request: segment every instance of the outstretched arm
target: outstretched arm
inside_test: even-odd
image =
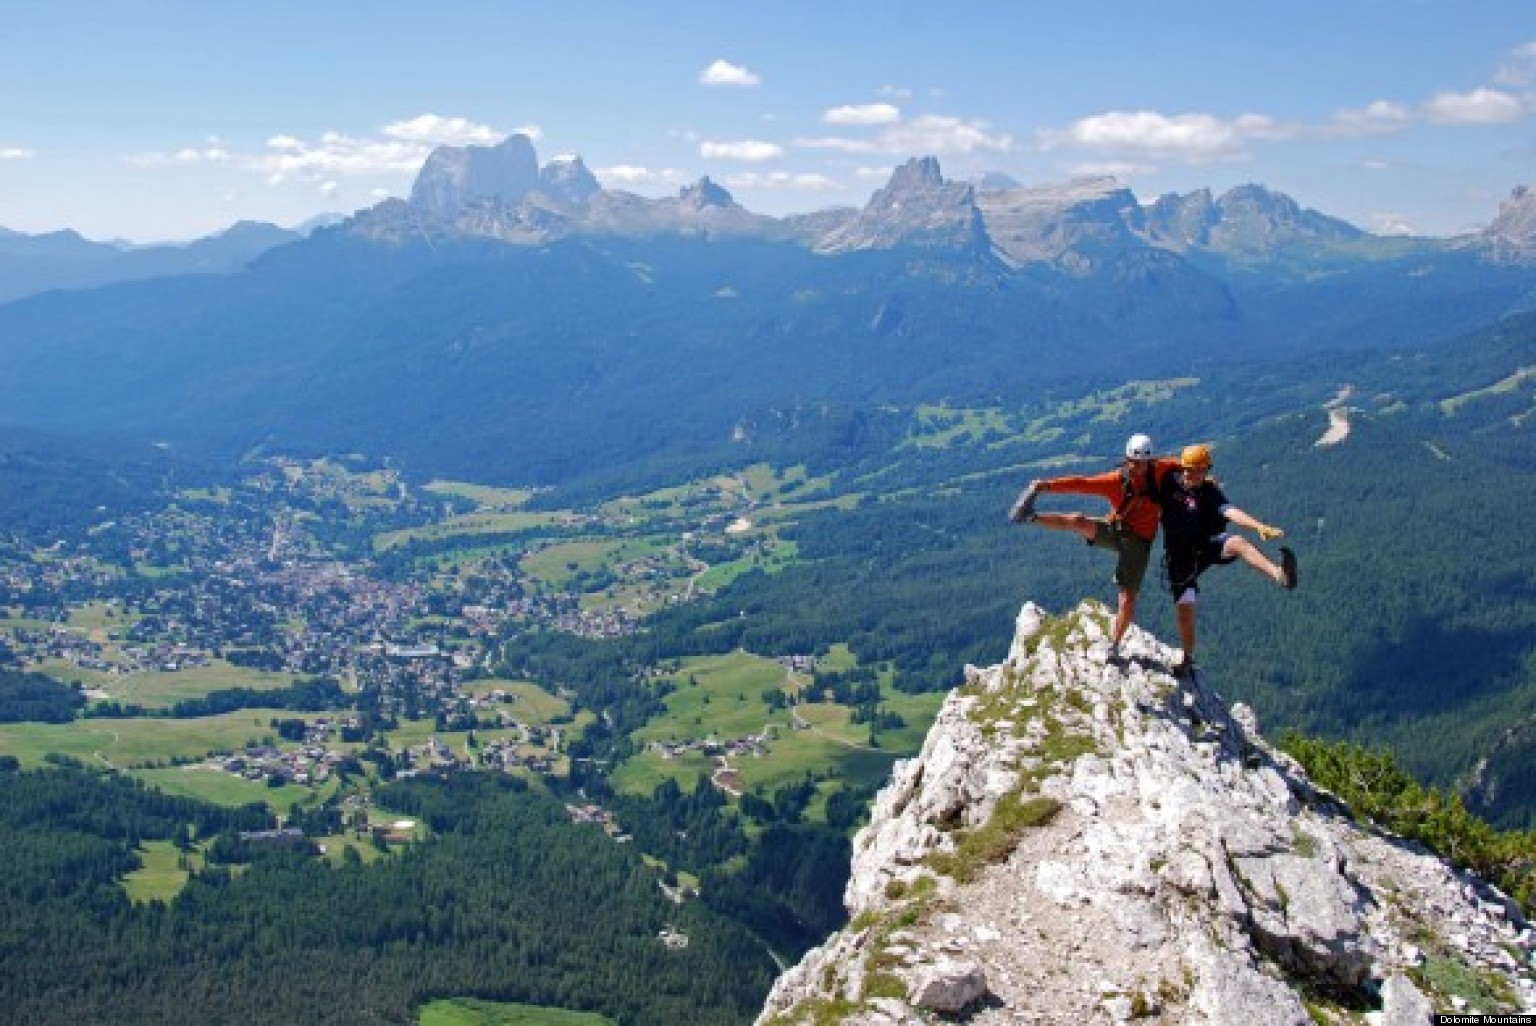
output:
[[[1262,540],[1269,540],[1285,536],[1283,529],[1264,523],[1241,509],[1234,506],[1228,506],[1222,511],[1228,521],[1242,527],[1255,531]]]

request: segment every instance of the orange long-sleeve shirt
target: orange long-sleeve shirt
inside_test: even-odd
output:
[[[1041,487],[1044,492],[1096,495],[1108,501],[1111,507],[1110,519],[1116,519],[1116,512],[1124,499],[1124,487],[1120,470],[1116,469],[1105,473],[1085,476],[1067,476],[1044,480]],[[1119,515],[1134,534],[1150,542],[1156,537],[1161,511],[1159,503],[1146,494],[1137,494]],[[1178,460],[1163,459],[1154,461],[1152,472],[1159,485],[1165,475],[1179,467]]]

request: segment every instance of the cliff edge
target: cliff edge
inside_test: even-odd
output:
[[[1311,784],[1297,762],[1265,743],[1249,709],[1226,706],[1205,680],[1181,681],[1170,675],[1178,653],[1135,627],[1126,639],[1127,665],[1106,663],[1109,613],[1089,601],[1058,619],[1026,603],[1006,662],[986,669],[967,667],[965,683],[948,696],[918,757],[898,763],[857,837],[845,899],[852,921],[778,979],[757,1024],[1113,1023],[1311,1026],[1316,1023],[1430,1024],[1436,1011],[1536,1012],[1536,935],[1516,904],[1491,886],[1456,870],[1418,845],[1357,824],[1333,796]]]

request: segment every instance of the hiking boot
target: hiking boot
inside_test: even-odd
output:
[[[1022,524],[1034,521],[1037,517],[1034,508],[1040,488],[1040,482],[1032,481],[1019,495],[1009,513],[1009,518],[1013,523]]]
[[[1298,581],[1298,568],[1295,553],[1289,547],[1281,547],[1280,551],[1282,559],[1281,567],[1282,573],[1280,584],[1284,589],[1293,589],[1297,587]]]

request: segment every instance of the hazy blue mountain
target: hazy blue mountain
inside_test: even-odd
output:
[[[539,166],[531,142],[516,136],[497,147],[440,148],[426,164],[409,201],[390,200],[298,243],[269,250],[243,274],[162,278],[69,295],[37,295],[0,309],[0,405],[16,423],[68,432],[110,432],[233,453],[268,445],[290,450],[391,452],[432,473],[469,473],[520,482],[560,482],[634,463],[718,463],[788,431],[834,439],[846,414],[944,397],[967,403],[1029,393],[1056,381],[1182,374],[1197,360],[1275,360],[1310,351],[1406,344],[1474,329],[1531,304],[1536,267],[1477,239],[1454,245],[1376,239],[1259,187],[1165,201],[1150,213],[1113,180],[1087,180],[1056,187],[988,189],[947,181],[933,158],[905,163],[862,209],[780,220],[749,212],[708,178],[659,200],[598,188],[577,157]],[[1499,240],[1524,237],[1513,212],[1501,221]],[[1159,242],[1182,230],[1180,248]]]
[[[259,222],[241,222],[221,233],[189,243],[134,247],[89,241],[71,230],[33,235],[0,229],[0,303],[51,289],[78,289],[146,278],[197,273],[230,273],[240,271],[264,252],[304,237],[302,233]]]

